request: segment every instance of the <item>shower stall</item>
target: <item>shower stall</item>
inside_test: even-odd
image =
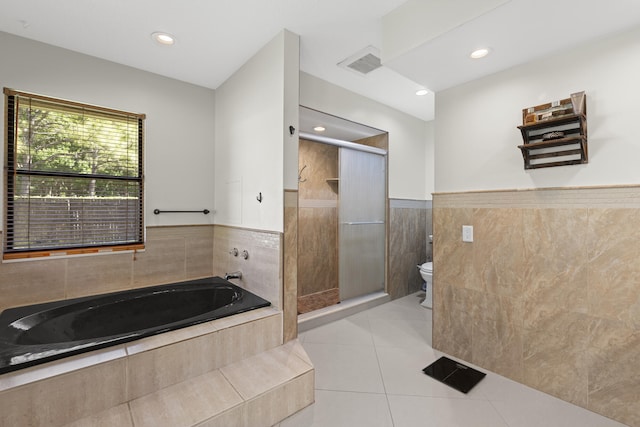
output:
[[[318,136],[314,134],[301,133],[299,146],[298,261],[298,314],[306,313],[366,295],[384,291],[386,270],[386,238],[387,194],[386,150],[370,145]],[[387,136],[384,132],[385,147]]]

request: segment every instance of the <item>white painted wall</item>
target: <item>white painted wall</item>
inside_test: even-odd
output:
[[[213,209],[213,188],[214,91],[81,54],[0,32],[0,52],[4,58],[0,63],[0,86],[107,107],[146,114],[145,143],[146,169],[146,225],[199,224],[212,223],[212,215],[192,214],[175,214],[155,215],[151,212],[156,208],[174,210]],[[5,114],[0,116],[0,128],[5,129]],[[4,148],[0,155],[4,165]]]
[[[637,184],[640,178],[638,163],[640,156],[640,139],[637,133],[639,110],[637,101],[640,87],[640,28],[605,40],[582,46],[483,78],[436,94],[435,147],[435,188],[437,192],[454,192],[458,191],[628,184]],[[572,92],[586,91],[587,105],[589,164],[524,170],[522,157],[517,145],[522,144],[520,132],[516,127],[522,123],[521,109],[568,97]]]
[[[429,127],[426,122],[315,77],[302,71],[300,78],[300,105],[307,107],[389,132],[389,198],[421,200],[431,199],[434,166],[432,162],[433,140],[430,136]]]
[[[285,76],[291,76],[293,65],[297,73],[298,61],[298,49],[295,35],[283,30],[216,90],[215,141],[215,223],[223,225],[230,225],[262,230],[283,231],[284,149],[284,141],[291,139],[288,134],[288,123],[296,119],[297,113],[291,111],[297,107],[297,87],[296,79],[290,79],[285,83]],[[295,106],[288,106],[285,120],[285,96],[288,103],[294,102]],[[297,152],[288,152],[288,158],[297,156]],[[257,201],[258,193],[262,193],[262,204]],[[293,125],[297,128],[297,121]]]

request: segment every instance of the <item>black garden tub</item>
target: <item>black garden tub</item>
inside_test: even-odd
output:
[[[219,277],[202,279],[80,298],[7,309],[0,314],[0,374],[74,355],[209,321],[263,307],[269,306],[270,302]]]

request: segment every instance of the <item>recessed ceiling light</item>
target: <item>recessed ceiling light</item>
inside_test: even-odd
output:
[[[415,92],[415,94],[418,96],[424,96],[429,93],[427,89],[420,89]]]
[[[313,131],[320,132],[324,132],[326,130],[325,127],[321,126],[317,126],[313,128],[315,130]]]
[[[174,44],[175,42],[175,38],[171,35],[167,33],[161,32],[154,32],[151,36],[156,42],[160,44],[169,46]]]
[[[488,48],[482,48],[474,51],[468,56],[473,59],[478,59],[482,58],[486,56],[490,53],[490,49]]]

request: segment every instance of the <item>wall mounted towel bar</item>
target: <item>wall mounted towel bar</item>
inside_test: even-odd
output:
[[[166,210],[154,209],[153,213],[157,215],[163,213],[201,213],[206,215],[210,213],[211,212],[207,209],[201,210]]]

